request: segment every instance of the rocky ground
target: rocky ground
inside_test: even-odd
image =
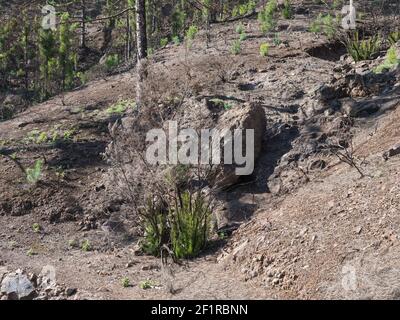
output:
[[[205,36],[202,32],[189,51],[183,46],[170,45],[154,54],[149,63],[160,87],[183,89],[188,71],[191,79],[191,96],[183,105],[182,122],[188,121],[185,115],[204,110],[212,117],[216,112],[210,101],[220,99],[230,104],[234,113],[256,106],[265,117],[265,128],[259,138],[260,152],[254,175],[218,194],[225,204],[218,212],[220,229],[227,230],[227,238],[213,241],[200,258],[178,264],[162,265],[160,259],[142,255],[137,245],[134,222],[129,220],[130,212],[118,199],[109,200],[111,191],[103,180],[109,166],[102,155],[110,139],[107,125],[121,115],[106,112],[110,105],[122,99],[133,99],[136,79],[133,71],[94,81],[81,88],[32,107],[10,120],[0,123],[0,144],[10,155],[15,153],[23,166],[32,166],[36,159],[46,160],[43,180],[33,189],[29,187],[15,162],[9,158],[0,157],[0,223],[0,278],[2,299],[109,299],[206,298],[210,299],[331,298],[398,298],[399,209],[399,152],[399,69],[378,76],[369,71],[383,60],[384,52],[377,60],[355,64],[346,56],[342,45],[308,32],[311,17],[319,14],[310,7],[311,14],[298,9],[294,20],[279,20],[280,42],[271,47],[268,57],[259,57],[259,45],[267,40],[260,32],[256,19],[243,20],[247,35],[239,55],[231,55],[229,48],[238,37],[235,22],[213,25],[209,48],[204,45]],[[330,151],[335,143],[343,140],[348,145],[355,167],[342,162]],[[50,136],[57,131],[62,140],[38,142],[41,131]]]

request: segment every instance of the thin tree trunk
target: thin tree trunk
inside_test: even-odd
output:
[[[80,47],[82,48],[86,48],[86,5],[85,0],[81,0],[81,30]]]
[[[146,19],[146,15],[145,0],[136,0],[136,30],[137,52],[137,78],[136,97],[136,101],[137,109],[139,112],[142,106],[143,84],[145,77],[146,70],[145,64],[145,60],[147,57],[147,42]]]
[[[147,38],[146,21],[146,17],[145,0],[136,0],[136,12],[137,16],[136,20],[137,26],[136,30],[137,34],[137,45],[138,57],[138,61],[147,57]]]
[[[131,54],[131,35],[130,18],[130,14],[128,10],[126,18],[126,28],[127,26],[126,33],[126,61],[129,61]]]

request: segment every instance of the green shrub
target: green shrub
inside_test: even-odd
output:
[[[338,28],[338,24],[336,20],[330,14],[324,15],[321,12],[316,19],[311,24],[309,28],[309,31],[315,33],[321,33],[325,35],[329,38],[333,38],[337,32]]]
[[[68,246],[72,248],[79,248],[79,244],[77,240],[73,239],[69,239],[71,240],[68,240]]]
[[[163,245],[169,247],[177,259],[184,258],[191,258],[197,256],[207,243],[209,235],[211,211],[205,197],[199,192],[195,193],[176,191],[175,195],[169,202],[161,205],[152,200],[148,200],[146,205],[139,212],[145,227],[145,232],[141,247],[144,252],[156,256],[160,256]]]
[[[163,244],[161,235],[162,231],[166,226],[163,222],[163,216],[160,214],[156,216],[158,222],[155,226],[148,222],[145,228],[144,239],[141,247],[143,251],[147,254],[159,257],[161,253],[161,249]]]
[[[239,6],[239,15],[243,16],[247,14],[248,10],[247,9],[247,4],[243,4]]]
[[[232,10],[232,17],[234,17],[234,18],[238,16],[239,14],[239,6],[234,6]]]
[[[232,17],[242,16],[253,13],[255,11],[256,7],[256,3],[254,0],[250,0],[246,5],[246,3],[237,5],[233,7],[232,12]]]
[[[392,46],[398,42],[399,40],[400,42],[400,31],[397,31],[390,33],[388,37],[388,40],[391,46]]]
[[[107,55],[105,62],[106,67],[108,70],[112,70],[114,68],[119,65],[120,61],[119,59],[119,55],[117,54]]]
[[[86,239],[82,241],[81,247],[82,251],[87,252],[92,250],[92,248],[91,244],[89,240]]]
[[[150,289],[154,287],[155,285],[155,283],[153,281],[149,280],[144,280],[139,283],[139,287],[144,290]]]
[[[198,28],[196,26],[192,25],[193,26],[190,26],[186,33],[186,37],[188,44],[189,48],[190,47],[198,32]]]
[[[168,38],[162,38],[160,41],[160,46],[163,48],[167,46],[169,42]]]
[[[192,194],[188,191],[183,193],[179,194],[174,205],[170,210],[171,222],[171,238],[172,250],[177,258],[191,258],[196,257],[205,246],[209,236],[211,213],[207,201],[203,195],[199,192]]]
[[[121,100],[116,103],[112,105],[108,108],[106,110],[107,113],[111,115],[120,115],[126,112],[129,108],[134,109],[136,108],[136,104],[134,101],[130,100]]]
[[[38,223],[34,223],[32,226],[32,228],[35,233],[39,233],[41,229],[41,227]]]
[[[41,144],[47,142],[48,138],[47,133],[45,132],[41,132],[37,138],[36,142],[37,144]]]
[[[241,41],[239,40],[235,40],[232,45],[231,49],[231,53],[235,55],[236,55],[240,54],[241,50]]]
[[[373,70],[374,72],[378,74],[383,72],[387,70],[390,70],[397,67],[400,63],[400,59],[399,58],[397,55],[396,48],[393,46],[388,50],[387,55],[385,61],[380,65]]]
[[[130,281],[128,277],[125,277],[121,280],[121,284],[123,288],[127,288],[130,287]]]
[[[36,184],[40,179],[42,173],[43,161],[41,160],[37,160],[34,165],[33,168],[27,168],[26,171],[26,178],[29,184]]]
[[[232,104],[221,99],[217,98],[212,98],[214,99],[210,99],[209,101],[214,107],[219,108],[226,110],[229,110],[233,108]]]
[[[256,9],[257,3],[256,5],[256,1],[252,0],[249,0],[248,4],[247,2],[247,13],[249,14],[253,13]]]
[[[236,27],[235,31],[236,29],[236,33],[241,34],[245,31],[244,25],[241,23]]]
[[[178,36],[174,36],[172,39],[173,43],[176,45],[180,45],[181,43],[180,37]]]
[[[161,207],[152,200],[148,198],[145,208],[142,209],[140,213],[144,221],[144,238],[141,244],[141,247],[144,252],[158,257],[161,253],[162,246],[168,242],[169,234],[167,215],[163,213]]]
[[[268,55],[269,49],[269,45],[268,43],[264,43],[260,45],[260,54],[262,57],[266,57]]]
[[[82,72],[77,72],[75,75],[79,80],[82,85],[86,84],[88,80],[88,77],[86,73]]]
[[[342,8],[344,4],[343,1],[344,0],[334,0],[332,6],[333,9],[337,9]]]
[[[275,33],[274,36],[273,42],[275,46],[279,46],[281,43],[280,37],[279,33]]]
[[[154,54],[154,49],[152,48],[148,48],[147,51],[148,56],[150,56]]]
[[[356,62],[364,60],[369,60],[373,59],[376,54],[379,53],[381,42],[380,37],[377,35],[365,40],[360,40],[358,32],[355,32],[354,36],[347,41],[346,45],[348,53],[352,56],[353,60]]]
[[[276,0],[270,0],[267,4],[264,9],[259,12],[258,16],[258,20],[261,26],[261,30],[264,34],[270,31],[274,28],[276,27],[276,23],[274,19],[274,15],[277,10],[277,4]]]
[[[241,41],[245,41],[247,38],[247,34],[245,33],[241,33],[243,34],[240,34],[239,40]]]
[[[292,5],[291,4],[290,0],[285,0],[283,9],[282,10],[282,16],[286,19],[292,19],[293,15]]]

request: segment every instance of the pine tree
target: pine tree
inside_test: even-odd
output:
[[[70,88],[73,82],[74,76],[74,56],[71,51],[71,44],[72,32],[76,26],[70,24],[69,19],[69,13],[64,13],[61,17],[59,36],[58,64],[61,73],[62,89]]]
[[[49,81],[55,70],[52,68],[56,66],[55,60],[56,52],[56,42],[54,33],[51,29],[47,30],[41,28],[39,32],[39,46],[40,68],[40,77],[42,81],[42,85],[41,92],[43,98],[48,97],[50,93],[49,86]]]

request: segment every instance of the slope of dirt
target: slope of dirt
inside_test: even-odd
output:
[[[363,170],[369,175],[361,180],[355,170],[341,164],[325,172],[322,176],[283,200],[278,208],[269,210],[260,209],[254,219],[236,232],[225,253],[220,256],[220,261],[239,270],[243,274],[242,278],[263,286],[278,298],[360,298],[391,299],[398,298],[399,270],[399,236],[398,231],[400,206],[399,195],[400,170],[399,170],[400,158],[393,158],[386,162],[382,156],[394,140],[399,139],[399,127],[400,113],[398,109],[394,113],[378,122],[381,129],[362,144],[360,150],[366,158]],[[372,146],[365,150],[367,144]]]
[[[243,20],[247,35],[240,54],[234,57],[230,52],[231,43],[238,38],[234,23],[212,25],[211,41],[207,49],[204,44],[206,36],[202,31],[190,50],[182,46],[170,45],[154,54],[150,63],[157,87],[176,92],[185,88],[183,77],[189,73],[193,85],[189,102],[206,103],[207,99],[218,98],[228,102],[235,108],[246,102],[262,105],[267,117],[267,125],[262,154],[254,174],[241,184],[221,194],[226,203],[220,226],[240,226],[230,239],[214,242],[201,258],[163,268],[160,259],[139,255],[137,248],[133,222],[128,220],[129,208],[124,208],[118,200],[111,201],[102,177],[108,166],[102,155],[109,141],[108,124],[121,116],[107,113],[107,107],[121,99],[134,99],[135,73],[130,72],[91,82],[86,86],[33,107],[13,119],[0,123],[0,140],[5,150],[15,155],[24,166],[32,166],[36,159],[46,159],[43,178],[36,188],[30,188],[15,163],[11,159],[0,158],[0,224],[0,265],[12,270],[24,268],[37,273],[46,265],[55,266],[57,273],[57,281],[79,290],[74,298],[125,299],[189,298],[227,299],[388,297],[396,298],[398,244],[399,182],[399,157],[394,157],[385,162],[380,155],[399,140],[398,86],[386,82],[386,100],[379,102],[381,112],[356,120],[354,143],[357,157],[364,158],[362,169],[367,175],[361,179],[355,169],[339,162],[332,155],[322,152],[322,143],[348,120],[338,99],[350,96],[342,81],[343,62],[339,61],[343,48],[307,31],[310,17],[301,13],[289,21],[279,20],[280,44],[272,45],[267,59],[259,56],[260,43],[272,40],[261,35],[256,19]],[[62,136],[71,131],[71,138],[57,143],[33,143],[29,138],[34,130],[49,133],[58,130]],[[93,250],[84,253],[78,246],[88,239]],[[123,289],[120,281],[129,277],[132,286]],[[147,280],[152,285],[150,290],[140,289],[140,283]],[[378,97],[352,97],[361,103]],[[32,229],[33,223],[39,223],[42,230],[36,234]],[[121,228],[109,229],[110,224],[116,224]]]

